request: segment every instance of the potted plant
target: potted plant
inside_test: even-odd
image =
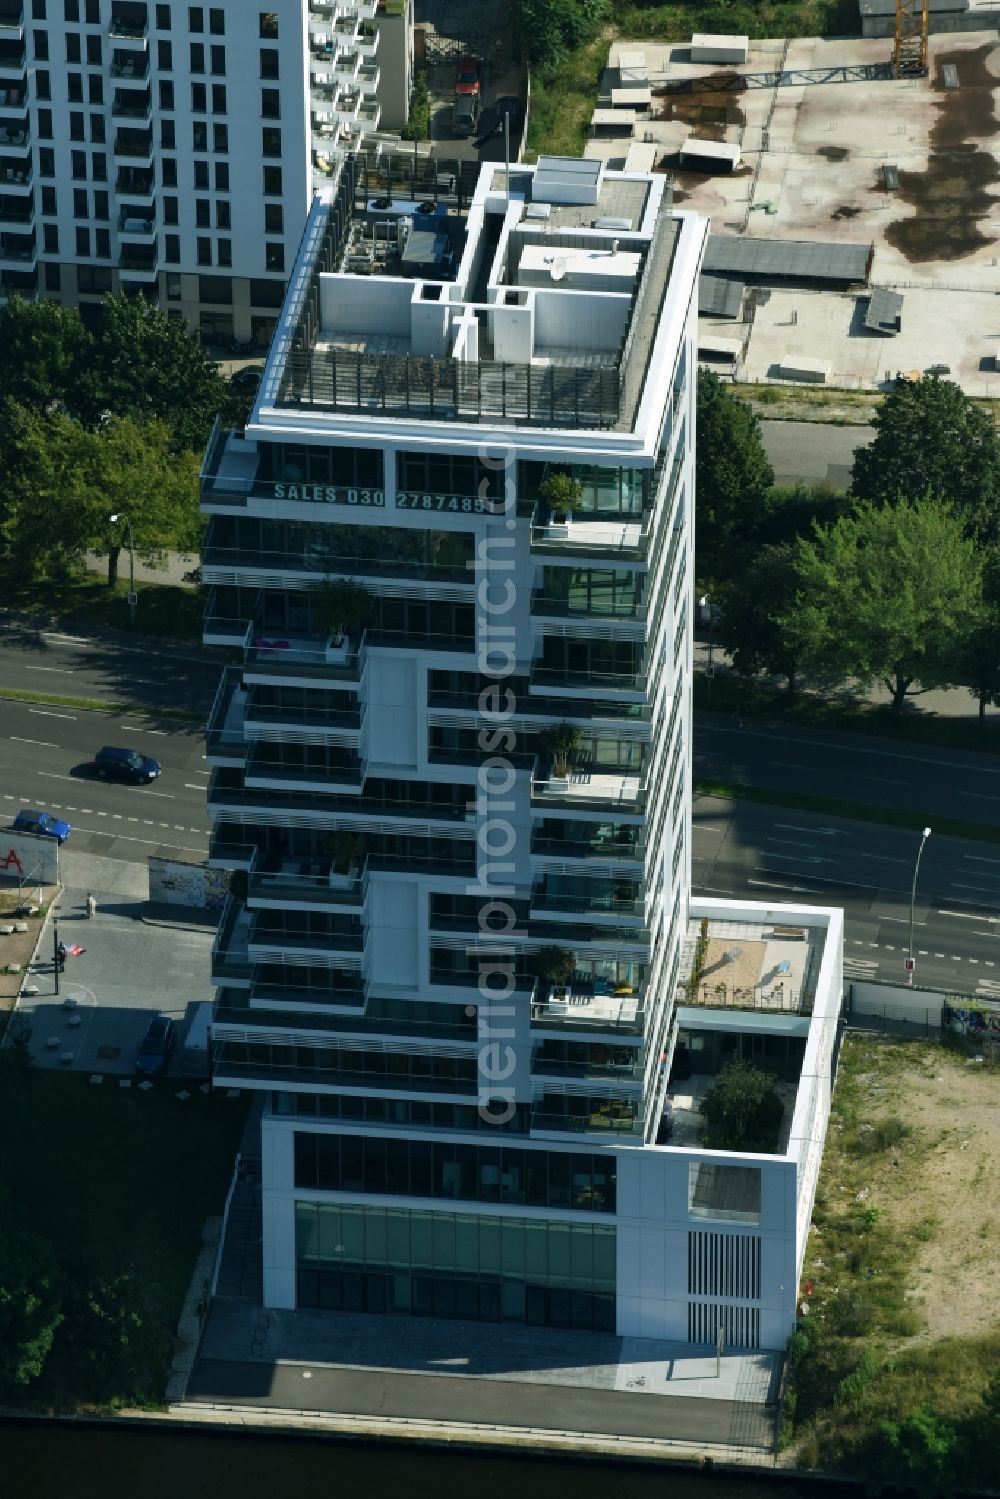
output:
[[[334,661],[342,659],[346,661],[351,653],[351,642],[356,640],[362,632],[371,612],[372,597],[364,586],[350,579],[328,579],[315,588],[316,610],[320,626],[328,632],[327,660]]]
[[[539,737],[542,752],[549,758],[550,766],[547,787],[554,792],[567,791],[569,784],[569,778],[575,753],[582,742],[583,733],[580,727],[564,722],[542,731]]]
[[[338,829],[325,842],[325,847],[331,858],[331,868],[329,876],[330,889],[347,889],[353,885],[357,877],[359,856],[361,849],[361,841],[357,834],[347,829]]]
[[[547,528],[551,535],[564,536],[568,534],[570,516],[581,509],[583,504],[583,488],[567,469],[552,469],[539,485],[539,497],[549,509]]]
[[[536,974],[543,984],[548,984],[549,990],[547,997],[550,1000],[557,998],[565,999],[575,971],[575,958],[571,951],[554,946],[547,946],[538,950],[533,959],[533,967]]]

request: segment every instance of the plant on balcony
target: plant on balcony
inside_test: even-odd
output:
[[[698,938],[696,944],[689,977],[685,986],[688,997],[696,1001],[701,981],[704,976],[707,959],[709,939],[708,922],[707,918],[702,918],[700,925]]]
[[[777,1147],[784,1106],[771,1075],[742,1058],[733,1057],[722,1066],[712,1087],[701,1101],[700,1112],[705,1121],[704,1146],[708,1149],[773,1152]]]
[[[539,736],[540,745],[543,753],[550,758],[553,777],[564,779],[569,776],[575,753],[579,748],[583,738],[583,732],[580,727],[564,722],[542,731]]]
[[[334,870],[338,875],[347,876],[356,867],[361,850],[361,841],[358,835],[347,829],[338,829],[324,843],[324,849],[331,857]]]
[[[549,508],[552,521],[563,524],[568,516],[580,510],[583,505],[583,488],[567,469],[555,469],[548,474],[539,486],[539,497]]]
[[[367,589],[362,585],[350,579],[325,579],[313,589],[315,615],[321,628],[327,631],[333,643],[339,644],[346,640],[356,639],[361,633],[371,613],[372,599]]]
[[[538,950],[533,959],[533,969],[540,980],[554,984],[569,984],[575,971],[575,957],[570,951],[554,946],[547,946]]]
[[[228,878],[228,887],[230,895],[236,900],[245,903],[248,895],[249,877],[247,870],[238,869],[229,871]]]

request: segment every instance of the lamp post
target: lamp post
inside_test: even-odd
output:
[[[58,924],[60,907],[54,904],[52,908],[53,926],[53,959],[55,982],[55,995],[58,996],[60,992],[59,938],[59,929]]]
[[[922,854],[926,843],[932,832],[931,827],[924,827],[916,858],[911,889],[911,895],[909,919],[909,935],[906,965],[907,983],[912,986],[914,969],[913,944],[914,909],[917,882]]]
[[[134,626],[137,595],[134,588],[134,545],[131,524],[128,515],[124,513],[118,512],[110,515],[109,519],[112,524],[122,522],[126,528],[127,542],[129,551],[130,573],[128,599],[130,614],[130,623]]]

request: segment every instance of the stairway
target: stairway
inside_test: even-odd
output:
[[[242,1154],[239,1175],[231,1200],[221,1258],[216,1293],[220,1297],[238,1297],[260,1304],[262,1300],[262,1200],[260,1156]]]

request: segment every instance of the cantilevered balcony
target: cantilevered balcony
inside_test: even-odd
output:
[[[627,1084],[640,1088],[643,1080],[644,1059],[642,1046],[563,1039],[536,1039],[532,1047],[531,1072],[534,1078],[558,1078]]]
[[[0,233],[0,266],[20,267],[34,265],[37,259],[37,251],[33,234]]]
[[[135,167],[120,167],[116,177],[116,193],[149,200],[155,194],[155,176],[152,169]]]
[[[622,814],[641,814],[645,805],[645,785],[642,775],[629,773],[582,770],[574,770],[566,777],[533,779],[531,786],[532,811],[544,815],[546,808],[557,806],[569,809],[588,808]]]
[[[530,541],[532,552],[540,554],[568,555],[620,562],[637,561],[646,557],[652,526],[652,515],[615,517],[606,513],[590,512],[577,513],[557,522],[547,507],[539,505],[532,519]]]
[[[156,220],[154,214],[144,212],[137,206],[128,205],[121,208],[117,223],[119,237],[124,240],[135,240],[142,243],[147,242],[156,232]]]
[[[15,157],[3,154],[8,148],[0,143],[0,189],[8,196],[16,194],[22,197],[31,195],[33,186],[30,159],[22,162]]]
[[[210,590],[203,618],[202,637],[204,645],[216,645],[242,647],[248,643],[253,624],[249,618],[226,614],[220,602],[220,590],[214,588]]]
[[[533,1032],[558,1037],[579,1032],[591,1035],[641,1035],[644,1031],[646,1007],[644,994],[631,985],[574,978],[567,983],[556,983],[540,980],[536,983],[531,1002],[531,1024]]]
[[[254,982],[248,990],[225,988],[220,991],[213,1014],[213,1024],[218,1026],[257,1027],[272,1031],[293,1025],[296,1033],[353,1036],[369,1035],[404,1044],[412,1039],[456,1041],[477,1045],[477,1019],[464,1014],[465,1006],[435,1005],[432,1009],[443,1017],[438,1021],[415,1017],[428,1007],[372,998],[365,1005],[363,1013],[329,1013],[293,990],[289,1002],[272,1009],[263,1008],[261,1002],[262,986]],[[456,1013],[458,1017],[449,1021],[443,1018]],[[415,1012],[413,1018],[405,1012],[408,1008]],[[298,1006],[289,1013],[292,1004]]]
[[[244,735],[244,717],[246,694],[238,667],[231,666],[224,669],[209,716],[206,731],[206,762],[210,765],[245,765],[248,751]]]
[[[642,1137],[643,1128],[641,1098],[613,1093],[581,1093],[549,1090],[536,1097],[532,1105],[531,1133],[542,1135],[603,1135],[616,1138],[626,1135]]]
[[[641,926],[644,917],[645,903],[637,881],[624,877],[607,876],[590,878],[584,876],[548,874],[533,885],[529,911],[533,918],[575,918],[583,916],[592,921],[612,920],[628,924],[634,921]]]
[[[151,130],[122,127],[115,134],[113,145],[113,152],[116,158],[135,159],[151,162],[153,151]]]
[[[252,968],[249,958],[247,944],[250,922],[250,917],[240,902],[230,897],[227,901],[213,946],[211,960],[211,976],[214,983],[228,982],[249,985]]]
[[[155,244],[147,247],[137,244],[125,244],[120,248],[118,262],[119,268],[131,278],[142,280],[154,280],[158,274]]]
[[[145,5],[131,5],[113,8],[108,27],[108,34],[124,49],[147,46],[148,26]]]
[[[3,0],[0,4],[0,41],[8,42],[12,39],[23,39],[24,19],[24,11],[21,0]]]
[[[0,30],[0,76],[23,75],[26,67],[26,57],[23,41],[17,39],[17,33],[14,27],[10,27],[5,30]]]
[[[131,90],[116,90],[112,104],[112,114],[115,119],[147,120],[151,115],[151,98],[148,88],[143,92]]]
[[[540,859],[595,861],[611,864],[642,863],[647,843],[636,824],[616,824],[586,820],[575,822],[552,818],[534,824],[531,842],[531,854]]]
[[[363,778],[364,766],[358,755],[346,750],[328,751],[325,746],[295,745],[258,740],[253,742],[246,759],[245,784],[247,788],[254,788],[325,793],[349,792],[354,789],[360,790]]]
[[[252,912],[248,936],[248,954],[254,966],[267,962],[287,963],[304,962],[317,966],[361,971],[365,967],[366,929],[357,917],[324,913],[265,909]]]
[[[34,220],[34,207],[30,197],[18,197],[0,191],[0,229],[8,227],[27,227],[32,225]]]
[[[257,687],[250,690],[245,712],[245,732],[249,739],[280,739],[285,742],[305,742],[317,744],[339,744],[356,746],[365,718],[365,704],[355,697],[338,706],[326,706],[321,700],[328,697],[327,693],[314,692],[309,695],[313,701],[308,703],[284,701],[281,689]]]
[[[458,1043],[409,1041],[405,1051],[387,1044],[384,1049],[352,1049],[349,1037],[340,1047],[299,1033],[286,1039],[264,1035],[252,1028],[241,1034],[234,1028],[213,1028],[213,1075],[216,1086],[274,1087],[322,1092],[328,1089],[366,1093],[387,1090],[393,1093],[432,1095],[475,1104],[479,1098],[476,1057]]]
[[[110,65],[110,75],[117,83],[127,86],[131,84],[142,85],[148,77],[149,71],[148,53],[137,50],[122,50],[114,49]]]

